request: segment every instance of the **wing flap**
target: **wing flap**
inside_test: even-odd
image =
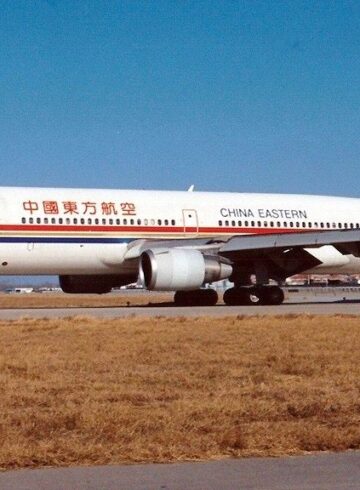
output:
[[[331,245],[344,254],[352,254],[360,258],[360,229],[352,229],[350,230],[342,230],[293,233],[261,235],[249,235],[235,236],[221,246],[218,252],[222,255],[231,255],[235,253],[255,253],[266,252],[296,248],[306,248],[319,247],[327,245]]]

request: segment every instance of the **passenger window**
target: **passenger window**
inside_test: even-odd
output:
[[[138,219],[137,222],[138,225],[141,225],[141,219]]]
[[[95,218],[94,223],[97,225],[99,225],[99,219],[97,218]]]
[[[231,222],[231,226],[235,227],[236,226],[236,222],[234,220]]]
[[[39,218],[36,219],[37,224],[40,224],[41,223],[41,219]]]
[[[222,222],[220,219],[218,223],[220,227],[222,226]]]
[[[120,225],[120,219],[116,219],[116,225]]]
[[[51,224],[55,224],[56,223],[56,219],[55,218],[51,218]]]
[[[310,228],[312,228],[312,224],[310,221],[308,224],[309,229]]]
[[[229,221],[227,220],[225,220],[225,226],[229,227],[227,226],[229,226]]]
[[[322,221],[320,224],[321,229],[322,228],[324,228],[324,224]]]
[[[277,228],[280,228],[281,227],[281,223],[279,222],[277,222]]]
[[[73,224],[76,225],[77,225],[78,221],[78,219],[76,218],[73,219]]]
[[[174,219],[172,221],[171,219],[171,223],[174,227],[176,223]]]
[[[263,226],[265,227],[269,226],[268,225],[267,221],[264,221]]]
[[[304,221],[302,224],[303,229],[304,228],[306,228],[306,224]]]
[[[130,224],[133,225],[134,225],[134,219],[130,219]]]
[[[274,223],[272,220],[270,223],[270,227],[274,227]]]
[[[318,223],[316,222],[314,222],[314,227],[317,228],[318,228]]]
[[[45,217],[44,220],[44,224],[48,224],[49,221],[47,217]]]
[[[83,226],[85,223],[85,219],[83,218],[82,217],[80,221]]]
[[[68,224],[69,226],[70,222],[70,218],[66,218],[66,224]]]
[[[287,226],[287,222],[284,222],[283,224],[286,229]]]
[[[169,224],[169,223],[168,219],[165,219],[164,222],[165,226],[168,226]],[[138,223],[140,221],[139,219]]]
[[[26,218],[23,217],[21,221],[22,221],[23,224],[27,223],[26,222]]]
[[[238,227],[242,227],[242,221],[238,221]]]
[[[148,224],[148,219],[144,219],[144,225],[147,226]]]
[[[342,227],[342,223],[339,223],[338,226],[339,229],[343,228]]]
[[[59,218],[59,224],[63,224],[63,218]]]
[[[348,224],[346,222],[344,225],[345,230],[346,229],[348,228]]]
[[[330,224],[328,221],[326,224],[327,228],[331,228]]]
[[[300,227],[300,223],[298,222],[296,222],[296,227],[299,228]]]
[[[30,218],[29,219],[29,223],[32,224],[33,224],[34,220],[32,217]]]
[[[109,225],[113,225],[114,222],[113,219],[110,218],[109,221]]]
[[[106,225],[107,223],[106,219],[104,217],[102,220],[102,225]]]
[[[123,224],[126,225],[127,225],[127,219],[125,219],[127,218],[123,219]]]
[[[258,221],[258,227],[261,227],[261,221]]]
[[[255,221],[251,221],[251,226],[254,227],[255,225]]]
[[[248,227],[249,223],[248,221],[245,221],[244,224],[245,227]]]

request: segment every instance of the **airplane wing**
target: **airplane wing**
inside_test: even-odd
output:
[[[200,250],[205,253],[217,253],[220,247],[227,241],[223,239],[218,240],[213,238],[189,239],[183,238],[185,239],[177,239],[169,240],[165,239],[159,240],[160,239],[154,240],[142,239],[136,240],[130,243],[125,258],[126,260],[137,259],[145,251],[151,249],[169,249],[173,248],[192,249]]]
[[[266,269],[270,277],[279,280],[283,280],[291,276],[311,269],[324,263],[329,254],[323,255],[310,250],[322,247],[330,246],[334,247],[331,252],[332,260],[337,260],[338,265],[344,265],[347,259],[342,256],[349,255],[360,256],[360,229],[354,229],[348,230],[333,230],[335,231],[293,233],[266,235],[257,236],[253,235],[237,236],[232,238],[221,246],[218,253],[222,256],[229,259],[239,267],[246,264],[256,264]]]
[[[349,230],[324,231],[278,234],[260,235],[248,235],[236,236],[232,238],[222,246],[220,248],[220,252],[226,254],[231,254],[232,252],[249,251],[265,251],[287,249],[296,247],[309,248],[331,245],[344,254],[352,254],[356,256],[360,256],[360,229],[347,229]]]
[[[309,252],[309,249],[327,246],[332,246],[337,250],[339,255],[352,255],[360,257],[360,229],[348,229],[346,230],[322,231],[259,235],[238,235],[225,239],[221,237],[195,239],[163,240],[139,240],[132,242],[126,255],[126,260],[137,259],[145,251],[151,249],[162,250],[175,248],[200,250],[203,254],[218,255],[241,267],[242,264],[247,265],[257,263],[266,268],[272,278],[279,280],[283,280],[288,277],[313,268],[323,263],[320,257]]]

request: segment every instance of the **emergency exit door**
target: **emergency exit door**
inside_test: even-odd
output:
[[[189,235],[193,237],[193,236],[197,236],[198,232],[198,218],[196,210],[192,209],[184,209],[182,213],[183,213],[183,218],[184,234],[188,237]]]

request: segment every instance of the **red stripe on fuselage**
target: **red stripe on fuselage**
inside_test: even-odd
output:
[[[315,228],[310,229],[298,228],[264,228],[212,227],[166,227],[160,226],[156,227],[152,226],[113,226],[91,225],[82,225],[78,226],[70,225],[39,225],[34,224],[30,225],[0,225],[0,231],[9,232],[69,232],[73,233],[80,232],[102,232],[109,233],[113,232],[122,233],[165,233],[170,234],[174,233],[179,234],[207,234],[212,235],[227,234],[231,235],[246,234],[273,234],[296,233],[301,233],[313,231],[326,231],[323,229],[320,230]]]

